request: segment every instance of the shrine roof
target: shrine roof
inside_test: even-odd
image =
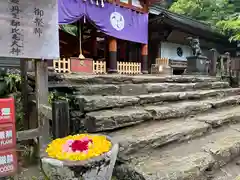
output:
[[[228,37],[225,36],[219,33],[208,25],[191,18],[186,16],[173,13],[165,9],[158,4],[156,3],[149,8],[150,17],[149,21],[149,25],[150,29],[155,26],[160,26],[160,24],[166,24],[172,27],[193,35],[198,36],[212,40],[216,41],[227,42],[228,42]]]

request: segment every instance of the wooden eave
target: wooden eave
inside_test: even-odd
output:
[[[198,37],[217,43],[222,43],[230,45],[228,38],[228,37],[216,32],[208,26],[207,25],[197,21],[188,17],[176,14],[168,11],[161,8],[160,10],[159,8],[159,15],[154,15],[156,16],[150,19],[149,20],[149,31],[154,31],[158,30],[160,26],[166,25],[179,30],[183,32],[185,32],[189,34],[193,34],[194,36]]]

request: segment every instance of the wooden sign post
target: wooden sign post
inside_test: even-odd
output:
[[[16,138],[15,117],[15,106],[14,99],[12,98],[7,98],[3,99],[0,99],[0,177],[2,177],[11,176],[15,174],[17,170],[17,165],[16,144]]]

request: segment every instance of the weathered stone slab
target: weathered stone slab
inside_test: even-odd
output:
[[[227,89],[221,89],[203,90],[192,91],[178,92],[174,92],[156,93],[144,95],[140,95],[138,96],[140,99],[140,104],[154,103],[164,101],[175,101],[179,100],[196,99],[200,99],[209,97],[213,97],[218,96],[220,97],[232,95],[236,95],[240,93],[240,88],[231,88]]]
[[[185,101],[177,103],[171,103],[164,105],[157,106],[157,105],[153,106],[137,107],[127,107],[122,109],[106,110],[99,111],[87,113],[85,119],[85,123],[84,123],[86,127],[90,132],[101,131],[116,129],[122,127],[128,126],[142,122],[150,119],[161,120],[173,118],[178,118],[203,112],[207,112],[206,111],[216,107],[218,108],[227,105],[237,105],[239,101],[240,96],[234,96],[230,97],[223,98],[219,100],[215,99],[207,100],[195,101]]]
[[[229,88],[229,84],[226,82],[200,82],[196,83],[152,83],[146,84],[147,89],[149,93],[153,93],[166,92],[188,91],[204,89],[212,89],[225,88]]]
[[[132,96],[78,96],[74,97],[79,101],[76,102],[83,102],[84,104],[84,111],[86,111],[86,112],[98,110],[111,108],[118,107],[131,106],[136,104],[139,102],[139,98]]]
[[[87,113],[84,122],[85,126],[89,132],[94,132],[101,131],[110,130],[122,127],[128,126],[152,119],[152,117],[150,113],[139,107],[133,107],[131,108],[115,110],[108,110],[96,112],[93,112]]]
[[[240,155],[240,132],[239,134],[236,130],[236,133],[217,140],[216,142],[210,143],[204,147],[204,149],[207,153],[208,152],[215,158],[216,162],[215,167],[222,167],[236,157]]]
[[[217,82],[213,82],[211,83],[212,87],[211,88],[215,89],[226,88],[230,88],[230,86],[228,82],[224,82],[218,81]]]
[[[197,90],[225,88],[229,88],[229,84],[225,82],[209,82],[187,83],[161,83],[157,82],[159,83],[154,83],[132,84],[99,84],[95,84],[75,85],[71,85],[71,89],[74,89],[74,93],[76,94],[83,95],[104,95],[102,96],[111,95],[138,95],[151,93],[172,92],[190,91]],[[69,88],[70,85],[65,86]]]
[[[175,101],[180,100],[179,98],[180,94],[183,94],[180,92],[170,92],[168,93],[159,93],[143,95],[138,96],[139,100],[140,98],[139,103],[142,104],[147,104],[160,102],[165,101]]]
[[[157,122],[142,124],[139,126],[117,132],[110,133],[110,136],[116,141],[120,143],[120,147],[121,155],[126,156],[144,149],[149,149],[159,147],[172,142],[177,141],[179,142],[196,137],[201,136],[209,131],[210,125],[202,122],[194,121],[175,120],[175,121],[156,123]]]
[[[193,90],[195,85],[195,83],[150,83],[145,85],[147,89],[148,93],[152,93],[169,92],[173,92],[182,91]]]
[[[127,177],[127,180],[206,180],[204,173],[207,168],[210,167],[214,160],[210,154],[202,152],[198,152],[193,154],[175,159],[168,160],[168,159],[163,160],[162,158],[150,159],[138,164],[133,166],[124,164],[116,167],[114,173],[117,178],[118,179],[122,180]]]
[[[137,176],[141,180],[180,180],[206,180],[208,173],[213,171],[221,167],[235,158],[240,155],[240,133],[230,128],[219,129],[219,131],[214,132],[211,134],[207,133],[206,136],[194,139],[190,141],[179,144],[175,143],[164,147],[155,149],[151,148],[150,149],[138,148],[138,151],[133,154],[135,155],[130,155],[132,158],[130,162],[126,161],[126,165],[127,164],[135,170],[129,169],[125,166],[125,168],[121,168],[120,171],[128,173],[129,177],[129,180],[138,180]],[[117,167],[115,171],[119,170]],[[116,175],[120,173],[115,172]]]
[[[227,89],[205,90],[195,91],[177,92],[173,92],[157,93],[135,96],[101,96],[97,95],[87,96],[79,95],[75,96],[76,100],[78,100],[74,102],[80,107],[81,106],[83,110],[87,112],[105,109],[115,108],[135,105],[138,104],[144,105],[145,104],[152,104],[164,102],[167,102],[183,100],[191,99],[189,100],[197,99],[201,99],[209,97],[216,97],[214,96],[222,97],[237,94],[239,94],[240,90],[240,88],[234,88],[236,89],[229,88],[231,89]],[[232,100],[230,101],[236,101],[236,99]],[[221,101],[220,104],[222,103]]]
[[[149,83],[170,82],[176,82],[180,83],[195,82],[213,82],[219,80],[216,78],[205,76],[170,76],[164,77],[162,76],[144,75],[131,76],[125,75],[87,75],[71,74],[67,74],[63,76],[68,82],[72,82],[74,84],[110,84],[131,83],[135,84],[144,83]]]
[[[195,120],[208,123],[209,125],[210,123],[213,128],[218,127],[226,123],[236,123],[240,122],[240,107],[238,106],[236,107],[228,108],[219,110],[219,111],[212,113],[214,112],[206,113],[205,115],[194,117],[194,121]]]
[[[232,108],[214,110],[210,112],[197,115],[194,117],[183,118],[169,121],[156,121],[146,122],[136,126],[110,133],[110,136],[120,143],[121,149],[121,155],[128,155],[138,151],[145,149],[147,152],[147,149],[151,149],[162,146],[169,143],[176,141],[178,142],[188,140],[197,137],[201,136],[209,132],[213,128],[222,126],[226,123],[230,123],[231,122],[235,123],[240,121],[239,117],[240,107],[238,106],[231,109]],[[231,134],[235,132],[234,130],[239,130],[239,124],[231,125],[230,132],[220,134],[216,137],[223,137],[227,135]],[[209,139],[214,139],[215,135],[213,138],[210,137]],[[208,139],[205,141],[209,142]],[[197,122],[200,121],[200,123]]]
[[[234,95],[239,95],[240,91],[240,88],[228,88],[224,89],[218,89],[204,90],[190,91],[182,92],[180,93],[180,97],[178,98],[183,99],[200,99],[208,97],[213,97],[218,96],[220,97]]]
[[[236,96],[231,96],[216,100],[215,101],[211,100],[206,100],[205,103],[209,103],[211,104],[213,108],[218,108],[223,106],[232,105],[236,105],[240,103],[240,96],[238,95]]]
[[[187,101],[185,102],[177,103],[173,105],[172,104],[167,106],[158,106],[160,107],[154,106],[149,106],[145,107],[145,110],[151,113],[155,120],[161,120],[170,118],[174,118],[183,117],[188,115],[206,111],[212,108],[211,104],[210,103],[200,102],[202,101],[196,102]]]
[[[143,84],[123,84],[118,86],[120,86],[120,91],[121,95],[127,95],[131,96],[134,95],[147,94],[148,92],[145,85]]]
[[[138,165],[135,169],[139,168],[144,174],[146,180],[150,179],[153,180],[199,180],[201,179],[203,174],[208,167],[213,163],[214,163],[214,159],[208,154],[203,152],[199,152],[197,153],[188,155],[188,156],[177,159],[172,161],[166,162],[161,162],[156,159],[156,162],[146,163],[145,165],[141,164],[140,167]]]
[[[106,84],[102,85],[79,85],[75,87],[76,91],[75,92],[76,94],[87,95],[115,95],[120,94],[120,87],[118,85],[110,84]]]
[[[235,159],[233,159],[235,160],[231,162],[226,165],[220,169],[216,172],[214,172],[210,174],[211,180],[240,180],[240,173],[239,168],[240,170],[240,163],[239,165],[240,159],[240,157],[239,157]]]

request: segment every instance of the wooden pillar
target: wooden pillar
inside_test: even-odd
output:
[[[28,94],[29,96],[28,87],[28,82],[27,73],[28,61],[25,59],[21,59],[20,63],[21,69],[21,92],[22,96],[23,110],[23,115],[24,123],[23,121],[24,130],[28,130],[30,128],[29,121],[29,116],[28,99]]]
[[[38,123],[38,129],[39,127],[42,131],[41,130],[41,135],[39,138],[39,147],[41,148],[45,148],[45,146],[49,143],[50,137],[50,135],[49,130],[50,132],[49,123],[49,119],[46,118],[44,111],[44,106],[48,105],[48,66],[47,61],[43,60],[35,60],[35,74],[36,100],[37,117]]]
[[[216,49],[211,49],[210,52],[210,63],[209,74],[212,76],[216,76],[216,71],[217,57],[217,53]]]
[[[126,62],[126,42],[124,41],[122,41],[120,49],[120,53],[119,51],[120,55],[120,59],[125,62]]]
[[[91,31],[91,40],[92,54],[94,61],[96,59],[97,55],[97,32],[95,29]]]
[[[231,70],[231,57],[229,52],[227,52],[225,53],[227,60],[226,64],[227,62],[227,72],[228,76],[230,76]]]
[[[107,71],[109,73],[117,73],[117,40],[115,38],[111,37],[109,37],[109,57],[108,61],[110,61],[106,64],[108,64]]]
[[[148,74],[148,45],[147,44],[143,44],[142,46],[141,55],[142,55],[141,62],[141,70],[143,74]]]

